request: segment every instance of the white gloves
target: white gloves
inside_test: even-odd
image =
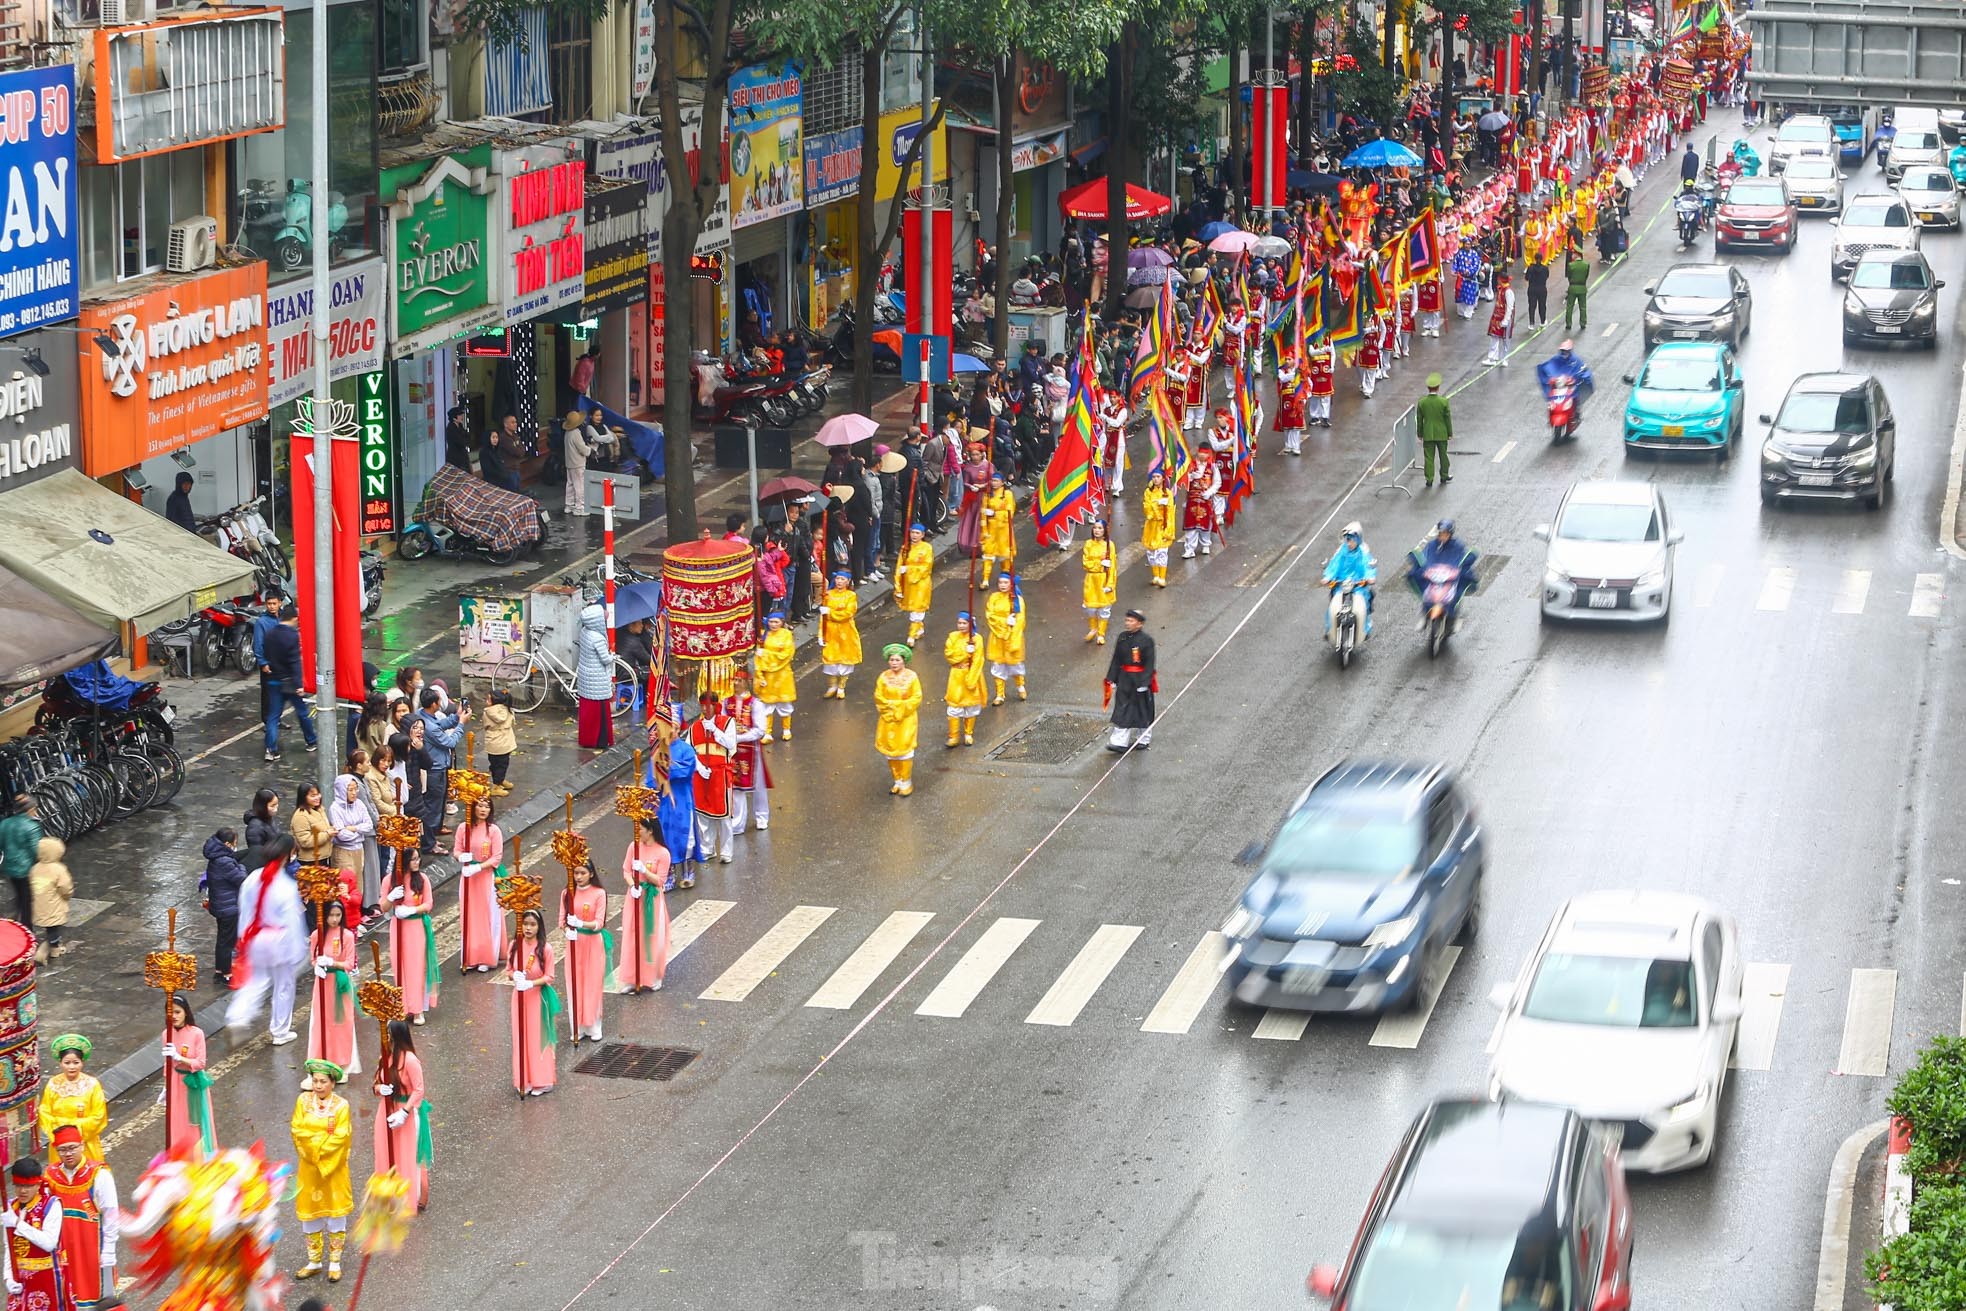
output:
[[[522,974],[514,976],[513,985],[516,991],[521,992],[529,991],[534,987],[534,983],[530,978]]]
[[[172,1043],[167,1042],[163,1044],[161,1049],[163,1057],[167,1060],[174,1060],[179,1058],[179,1051],[176,1045]]]
[[[320,980],[325,980],[328,971],[321,965],[317,963],[313,968],[313,972],[316,978]]]
[[[336,958],[329,955],[321,955],[316,958],[314,963],[317,968],[326,970],[335,968],[337,964]]]
[[[10,1210],[0,1214],[0,1228],[11,1230],[17,1226],[18,1216]],[[13,1286],[17,1291],[18,1285]]]
[[[386,1124],[392,1129],[400,1127],[407,1119],[407,1110],[398,1110],[387,1117]]]
[[[643,874],[649,872],[646,863],[638,860],[631,863],[631,867],[632,871],[639,874]]]
[[[643,887],[639,884],[629,886],[628,894],[631,898],[640,899],[643,895]]]
[[[15,1279],[9,1278],[5,1282],[6,1290],[10,1296],[19,1296],[24,1290],[23,1285]],[[6,1226],[11,1228],[11,1217]]]
[[[460,865],[460,876],[467,877],[475,875],[480,872],[481,866],[478,862],[467,862]]]
[[[696,768],[696,774],[699,778],[707,779],[711,777],[712,772],[708,766],[699,762]]]
[[[405,889],[401,887],[397,887],[390,890],[385,898],[390,901],[398,901],[403,899],[405,895]]]
[[[379,1084],[375,1086],[376,1095],[386,1098],[393,1096],[394,1091],[393,1085],[385,1084]]]
[[[418,913],[414,907],[399,906],[394,911],[395,917],[399,919],[405,919],[413,917]]]

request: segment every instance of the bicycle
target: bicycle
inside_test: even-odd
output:
[[[573,670],[546,648],[508,654],[494,670],[491,681],[493,692],[506,692],[516,713],[530,713],[543,703],[551,681],[556,681],[569,701],[576,698]],[[615,689],[610,716],[618,719],[628,708],[637,679],[631,667],[618,656],[611,656],[612,680]],[[551,636],[553,628],[535,625],[535,631],[543,639]]]

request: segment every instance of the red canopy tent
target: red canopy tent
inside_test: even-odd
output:
[[[1059,198],[1061,213],[1068,218],[1103,222],[1108,216],[1108,179],[1096,178],[1066,190]],[[1133,184],[1125,184],[1127,221],[1135,221],[1171,212],[1174,204],[1170,198]]]

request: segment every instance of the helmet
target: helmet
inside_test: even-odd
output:
[[[1362,538],[1362,525],[1357,521],[1353,521],[1346,524],[1342,531],[1342,536],[1348,538]]]
[[[1441,519],[1434,527],[1435,534],[1445,534],[1451,536],[1455,533],[1455,522],[1451,519]]]
[[[1570,339],[1564,339],[1559,346],[1559,353],[1571,353],[1574,349],[1574,342]]]

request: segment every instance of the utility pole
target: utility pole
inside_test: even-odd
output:
[[[1266,98],[1264,120],[1267,136],[1265,160],[1270,163],[1270,153],[1283,138],[1284,133],[1281,125],[1273,121],[1277,108],[1269,94],[1271,86],[1277,81],[1274,38],[1274,8],[1265,6],[1265,83],[1262,90]],[[1277,197],[1266,183],[1264,193],[1266,202],[1263,215],[1263,229],[1266,234],[1273,228]]]
[[[336,687],[332,444],[337,426],[331,419],[330,366],[331,289],[329,276],[328,97],[328,0],[315,0],[310,58],[312,121],[311,127],[312,281],[312,312],[310,318],[314,369],[312,406],[314,522],[313,558],[315,617],[316,729],[321,747],[316,753],[316,779],[324,798],[330,797],[341,754],[336,726]],[[352,534],[360,525],[347,525]]]
[[[906,293],[919,301],[919,323],[922,335],[920,397],[919,408],[921,431],[925,442],[933,437],[932,388],[929,365],[932,354],[934,277],[935,227],[933,141],[930,129],[934,91],[934,74],[926,0],[917,6],[921,61],[921,106],[919,200],[920,275]],[[997,120],[999,150],[1008,150],[1011,135],[1007,122]],[[1007,258],[1008,252],[1000,252],[1000,258]]]

